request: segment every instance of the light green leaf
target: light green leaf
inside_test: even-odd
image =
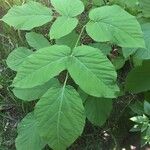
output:
[[[144,17],[150,18],[150,1],[148,0],[139,0],[140,7],[142,8],[142,12]]]
[[[137,116],[130,118],[131,121],[142,124],[145,122],[147,122],[148,124],[149,120],[147,117],[148,116],[142,115],[144,116]]]
[[[39,130],[37,124],[38,126],[37,122],[34,117],[33,113],[29,113],[21,122],[18,126],[18,135],[16,139],[16,146],[17,150],[41,150],[46,144],[39,135]]]
[[[57,12],[64,16],[69,17],[74,17],[80,14],[84,11],[84,7],[83,3],[79,0],[51,0],[52,5],[53,5]]]
[[[59,16],[53,24],[50,30],[50,38],[53,39],[58,39],[72,32],[72,30],[76,27],[78,23],[78,19],[76,18],[71,18],[64,16],[60,17]]]
[[[131,15],[125,11],[120,7],[116,5],[112,5],[114,6],[105,6],[98,8],[93,9],[90,13],[89,16],[91,20],[87,25],[86,28],[87,32],[91,38],[98,42],[104,42],[109,41],[122,47],[127,47],[131,48],[136,47],[145,47],[145,45],[142,32],[139,24],[135,17]]]
[[[104,0],[91,0],[93,1],[93,5],[98,6],[100,6],[105,5]]]
[[[48,81],[55,76],[56,76],[62,71],[66,69],[66,63],[70,54],[70,48],[66,46],[63,46],[56,45],[48,47],[38,50],[40,51],[37,51],[28,58],[26,62],[25,60],[24,62],[19,69],[17,74],[13,82],[13,86],[15,87],[22,88],[31,88],[36,86],[41,85]]]
[[[85,117],[84,110],[81,98],[80,98],[78,93],[70,86],[66,86],[60,87],[61,86],[57,87],[54,87],[50,88],[37,104],[35,107],[35,115],[39,123],[40,133],[41,136],[47,140],[50,147],[55,150],[64,150],[74,142],[81,134],[83,130],[85,122]]]
[[[69,34],[61,38],[56,40],[56,44],[59,45],[66,45],[70,47],[70,48],[74,48],[74,47],[79,36],[74,30],[73,32],[72,32]],[[80,45],[80,42],[79,43]]]
[[[52,11],[48,8],[40,4],[41,3],[31,1],[31,2],[26,3],[21,6],[13,6],[8,12],[2,19],[4,22],[11,26],[15,27],[16,29],[27,30],[31,30],[32,28],[41,26],[48,22],[50,22],[52,19]]]
[[[29,45],[37,50],[42,48],[50,46],[50,44],[48,40],[41,34],[39,34],[34,32],[30,32],[26,34],[26,39]]]
[[[131,70],[132,71],[128,74],[125,85],[126,89],[126,91],[129,91],[135,93],[139,93],[141,92],[150,90],[150,71],[149,67],[150,65],[150,61],[145,61],[142,66],[137,67]]]
[[[95,125],[100,126],[102,126],[106,121],[109,116],[112,109],[112,100],[110,99],[102,98],[88,97],[88,98],[85,102],[85,107],[86,115],[89,121]]]
[[[25,101],[30,101],[35,100],[41,98],[41,96],[42,96],[46,93],[49,88],[58,84],[58,81],[55,79],[51,79],[51,80],[47,82],[42,85],[31,88],[23,89],[25,88],[14,88],[13,91],[14,95],[18,98]]]
[[[32,54],[34,52],[24,47],[19,47],[15,49],[9,54],[9,55],[6,61],[7,64],[9,68],[11,68],[13,70],[17,71],[25,60],[29,57],[28,56]]]
[[[71,76],[76,83],[77,84],[79,85],[82,90],[89,94],[93,96],[100,97],[104,97],[111,98],[116,97],[116,92],[119,91],[118,86],[115,84],[117,76],[116,72],[114,67],[108,59],[99,49],[93,48],[89,46],[79,46],[74,49],[72,55],[68,64],[68,70]]]

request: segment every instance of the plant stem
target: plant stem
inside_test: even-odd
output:
[[[77,47],[81,37],[83,32],[85,28],[85,26],[83,26],[80,33],[76,43],[74,47]]]
[[[11,8],[12,7],[10,3],[6,0],[5,1],[5,3]]]
[[[66,74],[65,80],[63,86],[63,88],[65,88],[68,78],[68,71]]]

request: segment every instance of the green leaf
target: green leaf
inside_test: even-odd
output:
[[[137,123],[142,124],[145,122],[146,123],[147,122],[148,124],[149,120],[145,115],[142,116],[137,116],[130,118],[130,120]]]
[[[34,32],[30,32],[26,34],[26,39],[29,45],[37,50],[42,48],[50,46],[50,44],[48,40],[41,34],[39,34]]]
[[[17,150],[41,150],[46,144],[43,139],[39,136],[39,131],[37,122],[34,117],[33,113],[29,113],[21,122],[18,126],[18,135],[16,139],[16,146]]]
[[[25,88],[14,88],[13,91],[14,95],[18,98],[25,101],[30,101],[35,100],[41,98],[41,96],[42,96],[46,93],[49,88],[58,84],[58,81],[55,79],[51,79],[51,80],[47,82],[42,85],[31,88],[23,89]]]
[[[130,106],[130,109],[135,113],[139,115],[143,115],[144,113],[144,111],[143,102],[137,101],[135,103]]]
[[[93,0],[93,5],[98,6],[100,6],[105,5],[104,0]]]
[[[37,104],[35,108],[35,115],[39,123],[40,133],[41,136],[47,140],[50,147],[55,150],[64,150],[74,142],[81,134],[83,130],[85,122],[85,116],[82,101],[78,94],[73,87],[69,86],[65,86],[61,87],[60,86],[58,87],[54,87],[50,88]]]
[[[71,18],[64,16],[60,17],[59,16],[53,24],[50,30],[50,38],[53,39],[58,39],[72,32],[72,30],[76,27],[78,23],[78,19],[76,18]]]
[[[146,101],[144,101],[144,111],[146,114],[150,116],[150,103]]]
[[[52,5],[53,5],[57,12],[64,16],[69,17],[74,17],[80,14],[84,11],[84,7],[83,3],[79,0],[51,0]]]
[[[137,67],[142,65],[143,61],[143,60],[135,58],[134,56],[133,59],[133,63],[134,67]]]
[[[90,46],[96,48],[100,49],[105,55],[107,55],[111,52],[112,48],[111,50],[111,45],[110,44],[102,43],[91,43]]]
[[[90,37],[96,41],[99,42],[104,42],[109,41],[122,47],[132,47],[130,48],[137,47],[145,47],[145,44],[143,39],[143,35],[139,24],[135,17],[131,15],[125,11],[120,7],[116,5],[112,5],[114,6],[105,6],[98,8],[93,9],[90,13],[89,16],[91,20],[86,26],[86,30]]]
[[[116,97],[116,92],[119,91],[118,87],[115,83],[117,75],[114,67],[108,59],[99,49],[93,48],[89,46],[79,46],[74,49],[71,58],[70,56],[70,60],[68,63],[68,70],[71,76],[76,83],[77,84],[79,85],[82,90],[89,94],[93,96],[100,97],[104,97],[111,98]]]
[[[21,6],[13,6],[8,12],[2,19],[4,22],[11,26],[15,27],[16,29],[27,30],[31,30],[32,28],[41,26],[48,22],[50,22],[52,19],[52,11],[48,8],[44,6],[39,3],[31,1],[31,2],[24,4]]]
[[[130,130],[130,132],[140,132],[141,130],[141,125],[136,124],[136,125],[133,126]]]
[[[145,50],[144,48],[140,48],[135,52],[134,56],[135,58],[145,60],[146,59],[150,59],[150,23],[144,23],[146,24],[142,24],[142,29],[144,34],[144,38],[146,46]]]
[[[131,71],[128,75],[125,83],[125,87],[126,91],[131,91],[129,92],[137,93],[150,90],[150,71],[149,67],[150,65],[150,61],[145,61],[142,66],[137,67],[131,70]]]
[[[77,91],[79,94],[84,104],[86,100],[88,98],[88,94],[84,92],[84,91],[79,88],[78,87]]]
[[[89,0],[81,0],[85,6],[89,3]]]
[[[126,58],[130,57],[129,56],[134,54],[137,50],[137,48],[122,48],[123,56]]]
[[[66,45],[70,47],[70,48],[74,48],[74,47],[79,36],[74,30],[73,32],[72,32],[69,34],[63,37],[56,40],[56,44],[59,45]],[[80,45],[80,42],[79,43]]]
[[[7,64],[9,68],[11,68],[13,70],[17,71],[20,67],[22,64],[28,57],[29,56],[34,52],[24,47],[19,47],[15,49],[9,54],[9,55],[6,61]]]
[[[121,7],[125,9],[130,13],[134,15],[137,15],[139,11],[139,0],[111,0],[111,3],[120,5]]]
[[[117,57],[111,60],[116,69],[117,70],[121,69],[125,64],[126,59],[125,61],[124,57],[120,56]]]
[[[22,88],[31,88],[36,86],[41,85],[48,81],[52,78],[57,75],[62,71],[66,69],[66,63],[70,54],[70,48],[66,46],[52,45],[54,46],[47,47],[35,52],[34,54],[30,55],[29,59],[26,60],[19,69],[17,74],[13,82],[13,86],[15,87]]]
[[[112,100],[110,99],[102,98],[88,97],[88,98],[85,102],[85,107],[86,115],[89,121],[95,125],[100,126],[102,126],[106,121],[109,116],[112,109]]]
[[[142,8],[142,12],[144,17],[150,18],[150,1],[148,0],[139,0],[140,7]]]

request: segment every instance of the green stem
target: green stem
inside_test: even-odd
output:
[[[65,88],[68,78],[68,71],[66,74],[65,80],[63,86],[63,88]]]
[[[10,3],[6,0],[5,1],[5,3],[11,8],[12,7]]]
[[[85,28],[85,26],[83,26],[80,33],[76,43],[75,46],[76,47],[77,47],[81,37],[83,32]]]

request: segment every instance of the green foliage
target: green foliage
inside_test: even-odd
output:
[[[39,126],[40,134],[48,143],[53,149],[60,150],[66,149],[69,145],[73,143],[76,138],[81,135],[82,132],[84,127],[85,121],[84,106],[83,108],[82,100],[79,95],[73,87],[64,85],[62,86],[58,86],[50,88],[43,96],[37,104],[36,103],[35,110],[35,116],[39,122]]]
[[[46,92],[49,88],[58,84],[58,81],[57,80],[53,78],[52,80],[51,78],[51,80],[47,82],[42,85],[33,87],[34,88],[16,88],[16,86],[13,90],[13,92],[16,97],[25,101],[31,101],[41,98],[41,95],[42,97],[45,92],[46,94]]]
[[[22,64],[28,57],[29,56],[34,52],[24,47],[20,47],[18,48],[17,48],[11,53],[9,55],[6,62],[7,62],[8,67],[12,69],[13,70],[17,71],[20,67]]]
[[[42,35],[34,32],[30,32],[26,34],[26,39],[29,45],[35,49],[37,50],[42,48],[50,46],[50,44],[48,40]]]
[[[87,46],[79,46],[74,49],[72,55],[69,60],[68,69],[69,72],[74,81],[79,85],[82,90],[89,94],[93,96],[100,97],[112,98],[116,97],[116,92],[120,90],[118,88],[114,81],[116,80],[117,75],[113,66],[109,61],[106,56],[104,56],[102,52],[97,49]]]
[[[135,132],[140,131],[141,133],[141,146],[143,146],[147,144],[150,144],[150,118],[149,120],[150,112],[150,103],[146,101],[144,101],[144,104],[142,110],[143,108],[143,115],[137,116],[135,116],[129,119],[135,123],[135,124],[131,130],[129,131]]]
[[[40,4],[41,3],[33,2],[32,1],[28,3],[21,6],[13,6],[9,11],[2,19],[5,22],[11,26],[15,27],[16,29],[27,30],[31,30],[32,28],[41,26],[46,23],[52,20],[52,11],[48,8]]]
[[[76,18],[75,17],[83,12],[84,8],[84,7],[81,1],[79,0],[73,0],[75,1],[69,0],[63,0],[65,1],[57,0],[52,0],[51,2],[54,7],[59,14],[63,16],[59,17],[58,16],[56,20],[53,24],[50,30],[50,35],[51,39],[58,39],[70,33],[76,27],[78,23],[78,19]]]
[[[89,17],[91,20],[87,25],[86,29],[89,36],[93,38],[95,41],[102,42],[110,41],[111,42],[122,47],[145,47],[143,37],[140,26],[135,17],[131,15],[125,11],[120,7],[116,5],[112,5],[114,6],[106,6],[94,9],[90,12]]]
[[[57,19],[53,24],[50,31],[50,35],[51,39],[58,39],[68,34],[77,26],[78,22],[77,18],[71,18],[64,16],[63,18],[63,16],[58,18]]]
[[[148,0],[139,0],[140,8],[141,6],[143,16],[149,18],[150,18],[150,1]]]
[[[148,61],[143,62],[142,66],[137,67],[133,69],[132,70],[128,75],[127,79],[126,80],[126,91],[131,91],[129,92],[137,93],[144,92],[150,90],[150,77],[149,79],[150,73],[149,69],[150,63],[149,59]]]
[[[66,69],[66,63],[68,59],[68,57],[70,53],[70,48],[66,46],[60,45],[62,46],[55,45],[53,46],[48,47],[38,50],[40,51],[37,51],[28,58],[27,61],[24,61],[15,78],[13,82],[13,86],[21,88],[31,88],[43,84],[52,78],[57,75],[62,71]]]
[[[65,150],[82,134],[85,124],[86,117],[92,123],[97,126],[102,126],[108,118],[112,109],[113,98],[116,98],[126,91],[133,93],[140,93],[150,90],[150,68],[149,70],[150,62],[150,45],[150,34],[149,19],[139,23],[135,16],[141,17],[140,12],[146,17],[150,17],[149,9],[147,5],[149,2],[145,0],[139,2],[141,11],[137,7],[137,0],[131,1],[123,1],[114,0],[107,3],[104,1],[93,1],[94,9],[91,7],[89,14],[89,18],[86,18],[84,4],[79,0],[51,0],[51,5],[45,6],[38,2],[30,1],[18,6],[13,6],[1,20],[19,30],[26,30],[23,32],[19,31],[18,34],[21,42],[17,44],[24,46],[15,48],[9,55],[6,62],[9,68],[17,72],[11,86],[15,96],[24,101],[29,101],[40,100],[35,102],[35,107],[33,112],[28,114],[21,122],[18,126],[18,135],[16,139],[16,146],[17,150],[41,150],[45,145],[49,145],[53,150]],[[148,102],[145,102],[143,111],[138,111],[141,115],[130,119],[138,124],[136,131],[140,130],[146,135],[144,139],[150,141],[149,135],[150,130],[149,123],[150,107]],[[131,71],[127,76],[126,82],[122,84],[118,73],[118,79],[116,70],[120,70],[128,61]],[[41,28],[34,28],[45,25],[44,35],[40,34]],[[142,105],[135,105],[132,110],[136,111]],[[121,93],[119,87],[125,87]],[[80,20],[85,17],[86,23]],[[138,64],[138,67],[134,67],[133,63]],[[26,38],[26,42],[22,41]],[[141,114],[144,111],[145,115]]]
[[[78,34],[74,31],[69,34],[63,37],[56,40],[56,44],[59,45],[64,45],[62,44],[66,45],[71,48],[74,48],[74,44],[75,45],[78,38]]]
[[[86,115],[89,121],[93,123],[94,125],[101,126],[104,124],[109,116],[112,109],[112,99],[101,98],[97,98],[93,97],[90,96],[90,98],[89,96],[85,102],[85,107]]]
[[[16,140],[16,148],[19,150],[25,150],[30,149],[35,150],[33,149],[40,150],[44,147],[46,143],[45,142],[40,136],[38,130],[38,123],[33,114],[34,113],[29,113],[21,122],[18,126],[18,136]]]

